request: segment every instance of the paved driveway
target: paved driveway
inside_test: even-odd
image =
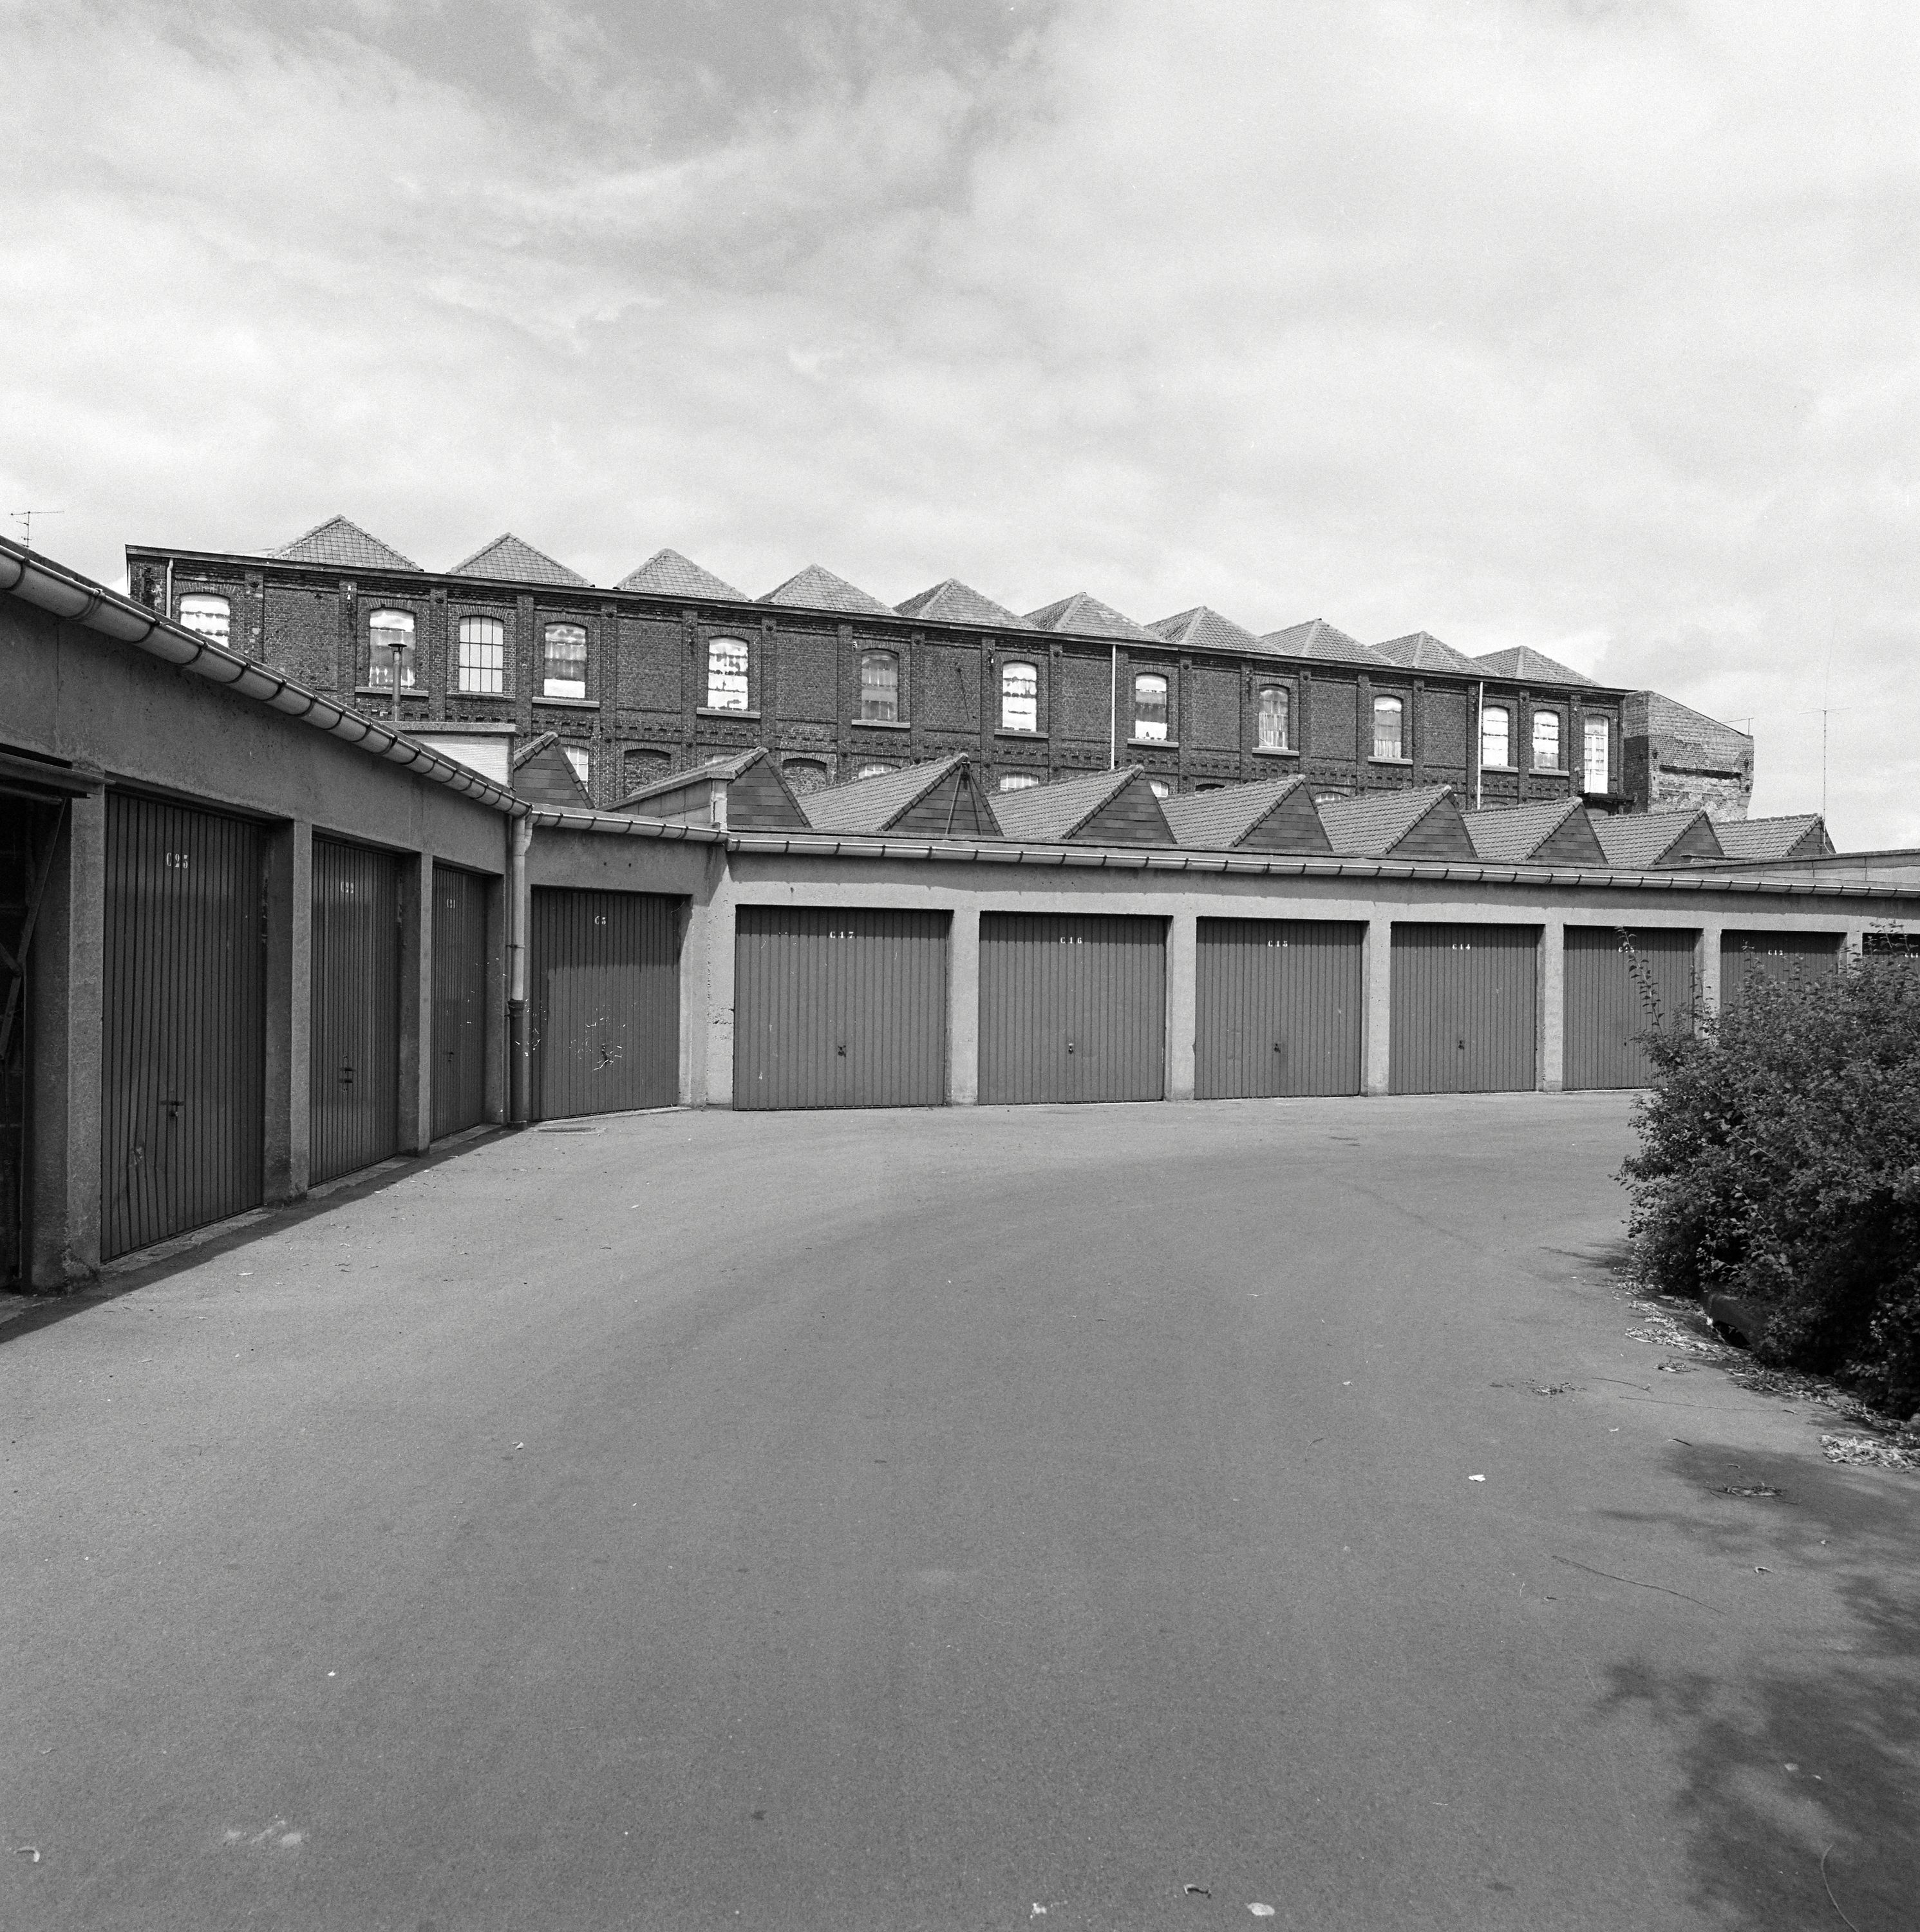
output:
[[[0,1329],[6,1455],[0,1924],[115,1928],[1225,1928],[1267,1904],[1281,1927],[1501,1928],[1838,1926],[1826,1888],[1862,1932],[1913,1922],[1917,1483],[1821,1461],[1816,1414],[1742,1393],[1716,1370],[1666,1374],[1607,1274],[1619,1234],[1628,1105],[1604,1095],[780,1117],[666,1114],[490,1140],[175,1262],[115,1298]]]

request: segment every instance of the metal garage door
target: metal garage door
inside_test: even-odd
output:
[[[1723,1008],[1736,1001],[1745,986],[1757,978],[1780,980],[1812,974],[1837,972],[1841,957],[1842,938],[1833,934],[1729,930],[1722,933],[1720,1000]]]
[[[484,1117],[487,1034],[486,878],[438,864],[434,867],[432,946],[433,984],[432,1131],[435,1138],[478,1124]]]
[[[1535,1042],[1538,928],[1518,925],[1396,923],[1392,932],[1390,1086],[1394,1093],[1496,1091],[1532,1089],[1537,1082]]]
[[[102,1258],[111,1258],[259,1204],[263,1197],[266,946],[265,833],[259,825],[174,804],[111,793],[106,801],[101,1092]]]
[[[1355,922],[1201,919],[1198,922],[1196,1006],[1196,1094],[1200,1099],[1359,1094],[1361,1089],[1364,926]]]
[[[310,1079],[310,1180],[316,1184],[392,1156],[398,1148],[402,896],[398,861],[391,854],[317,837],[313,842]]]
[[[1695,1006],[1696,932],[1683,930],[1569,926],[1566,928],[1563,991],[1563,1084],[1569,1090],[1636,1088],[1649,1084],[1653,1069],[1641,1038],[1655,1028],[1690,1028]],[[1629,943],[1646,992],[1636,982],[1624,940]]]
[[[938,1106],[945,1102],[949,916],[939,912],[744,907],[736,914],[734,1105],[739,1109]]]
[[[530,1002],[532,1112],[537,1120],[674,1106],[679,1097],[679,939],[681,900],[661,896],[541,888],[532,893]]]
[[[1164,1094],[1165,921],[1149,917],[987,913],[981,917],[980,949],[979,1100],[987,1104],[1050,1102],[1109,1102],[1161,1099]]]

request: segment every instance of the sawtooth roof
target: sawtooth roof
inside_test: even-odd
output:
[[[1531,647],[1519,646],[1483,655],[1472,660],[1478,675],[1490,676],[1524,683],[1539,682],[1592,687],[1595,681]]]
[[[1317,808],[1334,850],[1342,856],[1360,857],[1379,856],[1387,853],[1450,793],[1450,787],[1440,785],[1368,794],[1355,797],[1322,800]]]
[[[996,794],[992,800],[994,812],[1008,838],[1053,841],[1065,839],[1088,821],[1143,771],[1142,766],[1128,766]]]
[[[1214,648],[1242,652],[1260,650],[1260,640],[1254,634],[1203,604],[1151,622],[1146,628],[1158,637],[1178,647]]]
[[[1157,644],[1164,641],[1158,634],[1083,591],[1027,614],[1032,627],[1045,632]]]
[[[358,569],[418,571],[421,567],[343,515],[336,515],[319,524],[292,542],[268,553],[275,560],[335,566]]]
[[[1727,856],[1730,859],[1766,860],[1785,857],[1811,834],[1815,835],[1814,850],[1823,853],[1831,849],[1821,814],[1810,813],[1755,820],[1716,822],[1715,830]]]
[[[884,830],[957,768],[969,762],[964,752],[837,784],[803,796],[800,802],[810,824],[817,830],[855,834]]]
[[[1161,801],[1161,808],[1180,845],[1209,850],[1230,850],[1239,844],[1279,802],[1307,784],[1303,776],[1292,775],[1270,779],[1252,781],[1209,791],[1179,794]]]
[[[567,808],[592,808],[592,799],[565,756],[559,732],[549,730],[532,738],[516,750],[513,760],[513,789],[517,795],[532,802]]]
[[[896,606],[897,614],[905,617],[961,625],[987,630],[1033,629],[1029,620],[1015,614],[957,580],[949,578]]]
[[[1263,634],[1257,641],[1275,654],[1301,658],[1376,667],[1391,666],[1393,661],[1318,617],[1278,631]]]
[[[1488,808],[1462,814],[1477,857],[1488,862],[1524,862],[1573,814],[1584,809],[1578,799],[1542,800],[1515,806]]]
[[[755,601],[761,603],[842,614],[894,616],[897,614],[870,594],[817,565],[810,565]]]
[[[1589,812],[1589,820],[1610,865],[1629,868],[1656,866],[1696,822],[1708,818],[1703,810],[1698,808],[1670,812],[1613,814]]]
[[[616,587],[619,590],[745,602],[744,594],[670,548],[662,548],[620,581]]]
[[[1372,648],[1396,664],[1415,671],[1438,671],[1477,678],[1485,674],[1482,666],[1424,630],[1377,644]]]
[[[509,532],[499,536],[454,567],[451,574],[498,580],[541,584],[571,588],[591,588],[587,579]]]

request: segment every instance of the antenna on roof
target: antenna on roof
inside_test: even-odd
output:
[[[23,547],[31,548],[31,522],[35,516],[44,517],[66,514],[65,509],[34,508],[19,510],[8,513],[12,520],[20,524],[23,532]]]

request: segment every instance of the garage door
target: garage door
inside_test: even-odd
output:
[[[318,837],[313,843],[310,1177],[316,1184],[385,1160],[397,1151],[402,900],[398,862],[391,854]]]
[[[1364,926],[1355,922],[1202,919],[1198,921],[1196,1009],[1196,1094],[1201,1099],[1358,1094],[1361,1090]]]
[[[1720,997],[1723,1006],[1736,1003],[1745,987],[1755,979],[1782,980],[1812,974],[1830,974],[1838,971],[1842,951],[1842,938],[1832,934],[1729,930],[1722,933]]]
[[[949,916],[943,913],[743,906],[736,914],[734,1106],[745,1109],[939,1106],[945,1101]]]
[[[433,1136],[436,1138],[481,1124],[485,1112],[487,1023],[486,878],[438,864],[433,872]]]
[[[1396,923],[1392,932],[1390,1085],[1394,1093],[1522,1090],[1535,1086],[1538,928],[1515,925]]]
[[[979,1100],[987,1104],[1158,1100],[1164,1095],[1165,922],[1152,917],[987,914],[981,922]]]
[[[106,802],[101,1093],[102,1257],[106,1259],[259,1204],[263,1196],[266,949],[265,833],[259,825],[180,806],[112,793]]]
[[[679,936],[683,900],[654,895],[539,889],[532,893],[530,1000],[532,1096],[534,1118],[553,1118],[674,1106],[679,1098]]]
[[[1655,1027],[1689,1028],[1695,1004],[1696,933],[1688,930],[1568,926],[1566,929],[1563,998],[1563,1084],[1568,1089],[1631,1088],[1649,1084],[1653,1070],[1642,1038]]]

